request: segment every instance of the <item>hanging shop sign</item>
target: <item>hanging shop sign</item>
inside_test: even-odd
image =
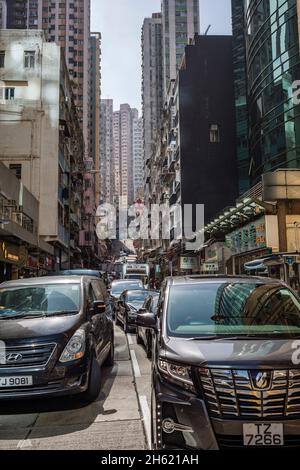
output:
[[[226,245],[230,250],[232,254],[238,254],[267,247],[266,232],[266,226],[265,217],[262,218],[247,225],[233,232],[226,236]]]

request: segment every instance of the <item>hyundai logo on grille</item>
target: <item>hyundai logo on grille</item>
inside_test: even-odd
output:
[[[18,353],[11,353],[6,356],[6,362],[9,363],[16,363],[21,361],[23,357],[22,354]]]
[[[267,390],[271,387],[272,377],[272,372],[270,371],[255,371],[250,373],[251,376],[253,389],[258,390]]]

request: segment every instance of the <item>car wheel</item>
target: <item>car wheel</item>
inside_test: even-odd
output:
[[[89,380],[88,387],[86,391],[82,393],[81,397],[82,401],[86,403],[90,403],[96,400],[98,397],[100,393],[101,387],[101,369],[95,357],[93,357],[90,369]]]
[[[140,336],[139,335],[139,329],[137,326],[136,331],[136,340],[137,344],[142,345],[143,343],[143,342]]]
[[[108,355],[105,361],[104,362],[104,366],[111,367],[114,365],[114,335],[112,335],[111,342],[110,350]]]
[[[152,358],[152,336],[148,334],[147,334],[146,351],[147,358],[150,359]]]

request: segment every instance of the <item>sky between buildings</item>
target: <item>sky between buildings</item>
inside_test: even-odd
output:
[[[113,98],[115,109],[122,103],[127,103],[141,110],[141,28],[145,17],[150,17],[152,13],[160,11],[161,0],[92,0],[92,6],[91,27],[93,31],[100,31],[102,35],[102,98]],[[231,34],[231,0],[200,0],[201,33],[205,32],[207,28],[211,23],[209,34]]]

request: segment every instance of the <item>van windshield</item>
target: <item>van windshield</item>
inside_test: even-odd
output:
[[[80,309],[80,284],[52,284],[50,285],[39,285],[22,287],[6,288],[0,289],[0,319],[18,316],[52,315],[78,313]]]
[[[167,331],[170,336],[183,337],[191,337],[217,335],[252,335],[256,336],[271,335],[300,335],[300,304],[296,296],[288,289],[280,285],[256,283],[214,283],[206,282],[198,285],[171,286],[167,314]]]
[[[138,290],[143,288],[143,286],[141,282],[138,282],[134,281],[130,282],[126,281],[128,282],[121,282],[113,283],[112,285],[111,294],[114,295],[119,295],[126,290],[134,290],[138,289]]]

